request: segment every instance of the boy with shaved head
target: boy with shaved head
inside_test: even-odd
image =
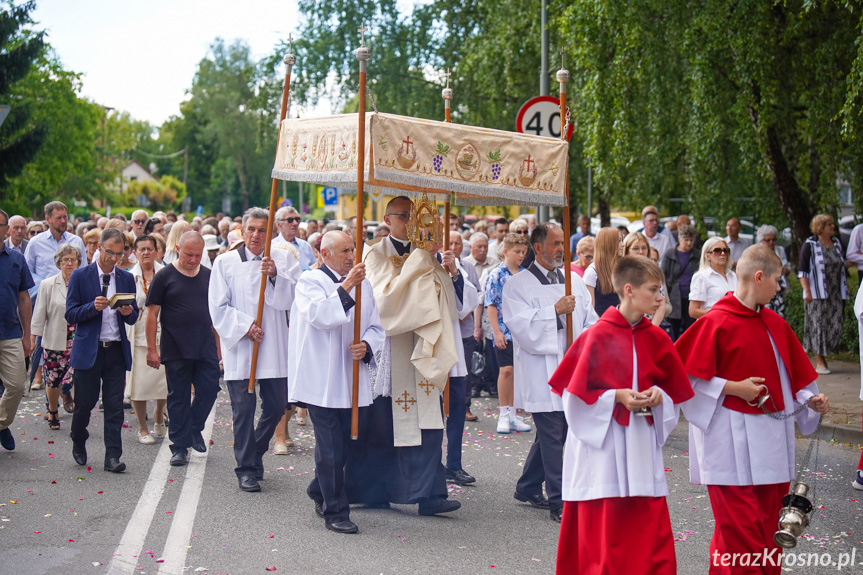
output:
[[[710,550],[710,574],[780,573],[782,551],[773,541],[783,497],[789,492],[790,481],[795,475],[795,435],[793,411],[801,406],[809,405],[795,416],[802,433],[809,434],[816,429],[820,414],[828,412],[828,399],[818,391],[815,371],[794,332],[780,316],[764,307],[778,292],[782,265],[778,257],[766,246],[756,245],[745,249],[737,264],[738,287],[719,301],[677,341],[676,346],[693,386],[696,397],[682,407],[690,426],[690,477],[692,482],[707,485],[716,524]],[[736,553],[739,557],[760,555],[758,565],[732,566],[726,559]],[[760,408],[757,403],[765,396],[769,396]]]

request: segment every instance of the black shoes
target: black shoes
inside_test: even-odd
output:
[[[104,470],[114,473],[123,473],[126,469],[126,463],[120,462],[118,458],[109,458],[105,460],[104,466]]]
[[[428,516],[451,512],[457,510],[461,507],[461,503],[457,501],[447,499],[435,498],[420,500],[418,511],[419,515]]]
[[[170,466],[184,466],[188,464],[188,454],[186,450],[179,450],[174,452],[170,460]]]
[[[564,509],[560,508],[558,509],[554,509],[550,510],[550,516],[553,521],[557,523],[561,523],[563,510]]]
[[[358,533],[358,526],[348,519],[344,520],[333,520],[335,521],[325,523],[327,529],[342,534],[353,534]]]
[[[447,482],[459,485],[467,485],[476,482],[476,479],[462,469],[454,470],[447,468],[445,470],[445,477]]]
[[[10,451],[15,450],[15,443],[14,438],[11,431],[7,428],[0,430],[0,444],[5,450]]]
[[[191,448],[200,453],[205,453],[207,450],[207,448],[201,433],[193,431],[192,434],[192,439]]]
[[[85,445],[84,443],[79,444],[73,442],[72,454],[75,462],[79,465],[86,465],[87,461],[87,453]]]
[[[261,492],[261,487],[257,480],[251,475],[243,475],[238,478],[239,486],[242,491],[249,492]]]
[[[541,494],[527,495],[516,491],[514,494],[514,498],[519,501],[528,503],[535,508],[545,510],[549,510],[550,508],[548,500]]]
[[[322,502],[319,502],[315,501],[314,504],[315,508],[315,512],[317,516],[323,519],[324,517],[324,512],[322,506]]]

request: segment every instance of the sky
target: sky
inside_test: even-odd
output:
[[[84,74],[81,95],[102,105],[129,112],[136,119],[145,120],[157,126],[179,111],[179,107],[191,85],[198,62],[207,55],[208,49],[216,37],[222,37],[229,43],[237,38],[247,40],[255,59],[270,54],[277,43],[292,33],[296,38],[301,18],[294,0],[49,0],[37,0],[37,7],[32,15],[37,24],[34,29],[46,29],[48,42],[54,47],[65,69]]]

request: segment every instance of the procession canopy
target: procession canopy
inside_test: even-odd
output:
[[[450,200],[450,192],[455,193],[457,205],[533,205],[566,206],[566,182],[568,170],[568,143],[564,140],[381,113],[366,114],[366,129],[364,182],[367,190],[394,195],[418,196],[426,192],[431,199]],[[275,179],[315,183],[350,190],[357,188],[358,113],[311,119],[286,119],[281,123],[280,144],[272,175]]]

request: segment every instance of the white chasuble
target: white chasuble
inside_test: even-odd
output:
[[[246,261],[242,261],[239,250],[233,250],[219,256],[214,261],[209,285],[208,300],[209,311],[215,329],[219,336],[224,370],[224,379],[233,381],[249,379],[252,358],[253,342],[245,336],[257,317],[259,293],[262,277],[260,270],[260,261],[253,260],[254,255],[245,249]],[[287,250],[272,250],[271,255],[277,269],[275,283],[267,278],[261,329],[265,332],[259,347],[256,368],[256,380],[286,377],[288,373],[287,351],[288,347],[288,329],[286,313],[293,302],[295,287],[300,275],[300,269],[297,261]]]
[[[291,311],[291,334],[288,353],[289,373],[289,401],[299,401],[325,408],[351,408],[352,398],[353,361],[349,347],[354,338],[355,304],[346,312],[339,286],[322,268],[303,273],[297,285],[296,294]],[[368,344],[372,353],[372,362],[383,346],[385,335],[379,319],[371,286],[365,279],[362,284],[360,339]],[[368,369],[360,363],[359,386],[358,407],[370,405],[372,401]],[[352,289],[347,295],[354,301],[356,290]]]
[[[377,370],[373,384],[377,395],[391,395],[393,403],[393,422],[396,447],[421,445],[421,429],[443,429],[443,421],[439,393],[444,390],[450,370],[459,363],[458,304],[451,277],[434,257],[425,250],[417,249],[404,256],[399,256],[390,238],[372,246],[365,258],[367,276],[373,287],[382,325],[386,331],[388,342],[383,348],[381,362],[383,369]]]
[[[514,387],[515,406],[530,412],[542,412],[561,411],[563,407],[561,398],[553,392],[548,382],[560,363],[566,351],[566,315],[556,315],[554,306],[565,294],[564,282],[543,284],[536,276],[533,269],[527,269],[511,277],[504,286],[502,298],[502,310],[504,321],[511,332],[513,341]],[[575,307],[572,313],[573,331],[573,340],[598,320],[589,294],[582,280],[574,272],[570,272],[572,279],[572,294],[575,298]],[[537,264],[532,264],[544,277],[549,272]]]

